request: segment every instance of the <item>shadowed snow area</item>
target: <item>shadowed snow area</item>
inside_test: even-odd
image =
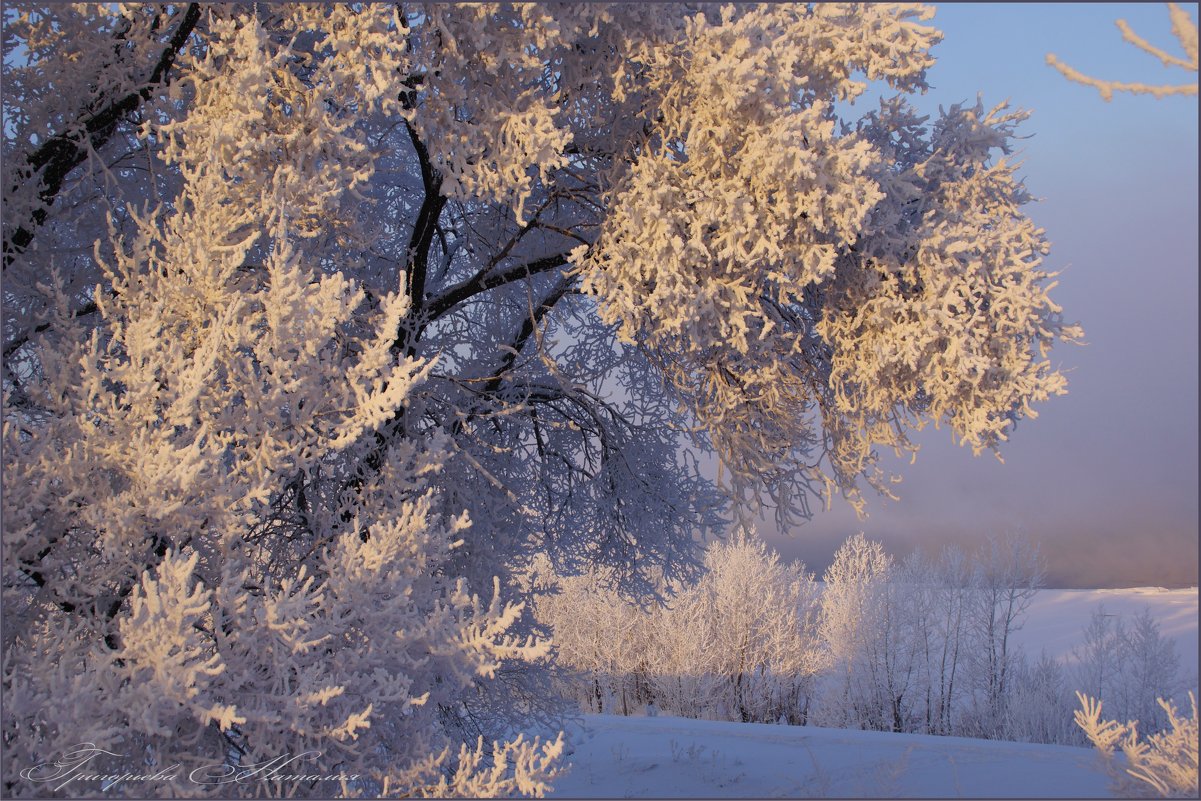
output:
[[[570,731],[573,769],[556,783],[552,798],[848,797],[1111,798],[1098,753],[1088,748],[806,727],[721,722],[665,717],[627,717],[591,714]]]

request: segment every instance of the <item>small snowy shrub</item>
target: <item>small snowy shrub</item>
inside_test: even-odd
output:
[[[1196,798],[1198,794],[1198,709],[1195,695],[1190,691],[1191,717],[1181,717],[1171,702],[1160,699],[1159,703],[1167,716],[1170,728],[1141,740],[1137,729],[1138,721],[1128,721],[1125,725],[1113,720],[1101,720],[1102,702],[1077,692],[1082,709],[1075,711],[1074,720],[1101,753],[1114,780],[1115,793],[1126,796],[1152,794],[1167,797]],[[1113,766],[1114,747],[1119,747],[1127,760],[1123,773]]]

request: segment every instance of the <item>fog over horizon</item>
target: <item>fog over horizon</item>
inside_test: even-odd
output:
[[[1028,207],[1032,218],[1046,229],[1052,248],[1043,267],[1061,273],[1051,297],[1063,306],[1065,319],[1083,324],[1086,345],[1056,347],[1050,358],[1067,369],[1069,394],[1037,405],[1038,419],[1022,421],[1001,451],[1006,463],[953,445],[949,431],[928,429],[917,436],[923,447],[913,465],[885,457],[903,479],[895,489],[900,501],[868,496],[868,518],[860,521],[842,500],[784,536],[767,523],[760,528],[786,559],[801,559],[820,577],[835,550],[849,536],[861,530],[899,559],[917,546],[932,550],[953,542],[969,550],[989,533],[1020,532],[1039,545],[1046,561],[1048,587],[1091,588],[1144,586],[1189,587],[1198,585],[1198,99],[1118,96],[1106,104],[1095,90],[1065,80],[1043,61],[1048,51],[1090,76],[1153,83],[1196,81],[1196,75],[1168,68],[1123,41],[1113,21],[1121,17],[1148,40],[1175,53],[1167,10],[1162,4],[1028,5],[1015,14],[1011,5],[941,5],[933,22],[947,37],[933,50],[939,61],[928,76],[933,89],[922,100],[929,114],[958,102],[973,103],[979,90],[986,109],[1005,99],[1034,113],[1021,127],[1020,173],[1039,202]]]

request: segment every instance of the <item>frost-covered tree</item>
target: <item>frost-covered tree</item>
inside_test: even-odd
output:
[[[826,575],[821,601],[821,638],[831,657],[831,669],[816,717],[824,725],[999,738],[1025,737],[1033,722],[1010,728],[1010,705],[1015,703],[1015,681],[1034,678],[1020,688],[1023,698],[1041,692],[1058,680],[1045,663],[1030,669],[1013,637],[1042,578],[1036,549],[1020,537],[990,537],[988,544],[970,557],[952,548],[930,561],[917,552],[898,564],[879,544],[857,534],[840,546]]]
[[[957,705],[964,692],[965,680],[961,670],[970,646],[967,628],[967,608],[971,590],[971,565],[963,551],[948,545],[931,565],[927,587],[930,597],[926,610],[931,619],[927,665],[927,727],[931,733],[951,734]]]
[[[667,603],[647,609],[652,621],[648,632],[652,638],[645,644],[652,670],[650,681],[655,709],[663,713],[698,719],[729,719],[736,706],[731,699],[732,680],[711,669],[715,654],[714,643],[709,639],[717,629],[706,617],[713,609],[699,601],[698,595],[677,587],[680,591]]]
[[[902,730],[897,719],[908,688],[912,672],[895,671],[900,651],[907,656],[913,643],[900,640],[897,625],[900,613],[897,602],[902,591],[896,579],[897,567],[880,542],[869,541],[861,532],[849,538],[838,550],[823,577],[825,587],[821,597],[820,634],[830,656],[832,677],[821,705],[820,724],[884,730]]]
[[[909,720],[910,730],[936,734],[950,734],[958,723],[961,698],[965,695],[963,669],[966,653],[972,646],[967,625],[967,606],[971,587],[972,566],[965,552],[950,545],[930,559],[917,550],[903,561],[895,577],[906,588],[902,597],[908,602],[894,618],[906,637],[911,638],[912,686],[903,717]]]
[[[255,765],[283,755],[322,753],[323,766],[287,774],[338,776],[318,783],[258,775],[238,791],[295,792],[541,792],[561,743],[540,747],[517,740],[495,748],[488,769],[477,769],[484,753],[448,739],[439,720],[478,680],[491,678],[505,662],[543,658],[548,644],[513,634],[522,606],[503,597],[498,581],[477,589],[445,569],[471,520],[439,511],[437,479],[449,456],[446,436],[378,442],[375,432],[401,409],[434,367],[431,359],[394,353],[391,344],[413,304],[402,284],[370,305],[360,284],[344,275],[345,251],[310,227],[318,219],[332,232],[346,222],[340,206],[373,167],[329,98],[370,111],[394,103],[388,86],[346,85],[350,67],[395,58],[385,16],[372,23],[359,14],[298,8],[288,12],[322,21],[337,35],[356,34],[342,52],[311,70],[307,87],[271,70],[267,32],[253,20],[210,18],[210,45],[193,66],[189,111],[158,128],[163,162],[179,169],[183,186],[170,204],[131,212],[135,231],[95,257],[105,281],[91,293],[100,323],[89,331],[72,315],[72,300],[55,272],[46,278],[52,305],[41,347],[13,367],[26,378],[5,419],[5,562],[16,575],[6,586],[5,736],[9,792],[41,792],[50,766],[82,743],[101,744],[104,775],[143,774],[146,766],[172,766],[177,791],[229,792],[227,765]],[[82,781],[58,790],[94,793],[98,782]],[[244,91],[259,79],[274,103]],[[268,167],[286,149],[292,156],[285,169]],[[374,455],[378,462],[369,473],[355,468]]]
[[[482,744],[540,709],[538,665],[548,648],[522,610],[530,561],[541,552],[564,574],[591,569],[627,596],[699,572],[696,542],[732,508],[808,517],[813,500],[886,487],[877,449],[912,450],[908,432],[933,421],[976,450],[996,449],[1034,405],[1066,389],[1047,348],[1080,335],[1050,298],[1045,236],[1023,212],[1029,197],[1005,156],[1022,113],[977,104],[919,118],[905,96],[922,90],[938,36],[922,7],[820,4],[763,6],[236,4],[5,5],[3,45],[4,741],[8,767],[51,761],[84,735],[125,755],[111,769],[176,760],[241,763],[311,746],[323,749],[330,770],[364,776],[345,791],[472,794],[543,790],[555,747]],[[859,117],[851,104],[873,80],[898,93]],[[708,482],[687,444],[717,454],[723,479]],[[36,793],[27,777],[5,773],[6,793]],[[323,784],[276,788],[327,794]]]
[[[1035,663],[1029,664],[1024,660],[1017,663],[1012,670],[1009,693],[1004,708],[1002,730],[1003,738],[1011,741],[1083,745],[1082,732],[1073,723],[1073,701],[1068,678],[1069,672],[1062,663],[1051,658],[1044,652]]]
[[[538,600],[537,615],[552,631],[560,665],[567,671],[567,695],[575,698],[587,712],[627,714],[647,703],[648,661],[658,639],[658,628],[650,610],[629,601],[612,588],[601,571],[593,570],[578,576],[552,578],[552,590]]]
[[[802,564],[784,564],[756,535],[739,530],[727,541],[713,543],[706,551],[702,576],[694,583],[664,584],[664,603],[643,605],[623,600],[594,573],[557,580],[557,591],[538,601],[537,614],[550,625],[563,667],[572,671],[569,693],[579,699],[584,709],[631,714],[653,703],[658,710],[685,716],[760,722],[806,722],[816,677],[825,665],[825,655],[817,636],[819,588]]]
[[[989,535],[974,562],[971,592],[968,597],[967,618],[973,641],[967,662],[970,672],[973,711],[969,730],[974,736],[1004,737],[1005,706],[1009,701],[1013,669],[1024,659],[1012,636],[1024,625],[1026,610],[1043,583],[1044,567],[1038,548],[1020,533]]]
[[[678,599],[678,607],[695,622],[690,634],[705,644],[704,659],[695,663],[700,673],[723,677],[728,716],[740,721],[775,722],[782,717],[801,724],[806,720],[815,677],[825,660],[817,638],[818,588],[803,564],[785,564],[754,535],[739,530],[727,542],[713,545],[706,554],[704,575],[698,583]],[[688,662],[677,662],[673,669],[658,671],[667,676],[689,670]],[[673,614],[663,618],[668,627],[680,627]]]
[[[1126,620],[1119,615],[1107,612],[1102,604],[1092,614],[1081,643],[1072,649],[1074,688],[1090,697],[1104,699],[1110,711],[1120,720],[1138,720],[1145,735],[1157,733],[1168,724],[1165,709],[1157,702],[1159,698],[1172,698],[1184,687],[1179,675],[1179,661],[1174,642],[1163,635],[1148,608]]]
[[[1169,723],[1159,699],[1178,697],[1186,687],[1180,673],[1180,662],[1173,639],[1163,635],[1149,608],[1145,608],[1127,622],[1119,651],[1124,682],[1116,698],[1123,706],[1122,719],[1139,719],[1145,734],[1152,734],[1166,729]]]

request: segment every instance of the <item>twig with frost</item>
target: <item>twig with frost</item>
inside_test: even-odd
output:
[[[1124,19],[1118,19],[1115,23],[1121,32],[1123,39],[1143,51],[1161,60],[1165,66],[1177,66],[1196,73],[1198,69],[1198,28],[1187,12],[1174,3],[1168,3],[1173,34],[1179,42],[1187,58],[1175,56],[1151,44],[1136,33]],[[1061,61],[1053,54],[1048,54],[1045,61],[1068,79],[1097,89],[1105,101],[1111,101],[1114,92],[1127,92],[1133,94],[1149,94],[1157,98],[1173,95],[1198,95],[1198,84],[1163,84],[1155,85],[1133,82],[1109,81],[1088,76]]]

